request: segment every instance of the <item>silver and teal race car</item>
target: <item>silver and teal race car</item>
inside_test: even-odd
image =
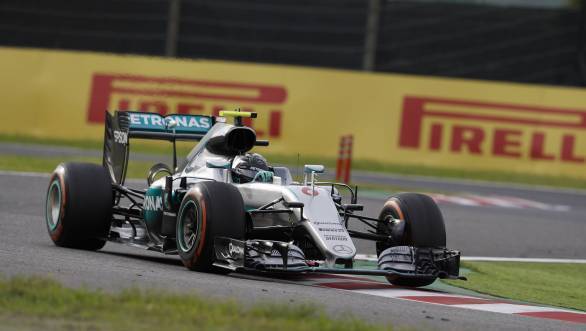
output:
[[[256,146],[268,146],[268,141],[258,140],[253,129],[243,125],[243,118],[256,116],[255,112],[223,111],[219,117],[177,114],[165,116],[143,112],[117,111],[113,116],[106,112],[103,164],[63,163],[56,168],[51,177],[46,199],[46,224],[50,237],[56,245],[97,251],[108,241],[121,243],[167,254],[178,254],[184,265],[191,270],[217,272],[308,273],[363,274],[384,276],[393,284],[404,286],[425,286],[440,278],[459,278],[459,251],[446,249],[446,234],[441,212],[430,197],[415,193],[403,193],[390,197],[382,207],[378,219],[358,214],[364,207],[358,203],[357,189],[342,183],[318,182],[315,175],[325,172],[322,165],[304,165],[304,180],[295,181],[287,167],[272,166],[259,154],[249,152]],[[173,143],[173,165],[155,164],[148,173],[146,190],[125,185],[130,139],[147,139],[166,140]],[[352,238],[371,240],[377,249],[378,269],[353,269],[354,258],[357,252]],[[199,141],[185,159],[177,161],[175,143],[178,139]],[[369,230],[363,232],[348,229],[349,222],[363,222]]]

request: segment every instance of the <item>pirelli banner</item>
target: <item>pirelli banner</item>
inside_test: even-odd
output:
[[[269,153],[302,154],[306,160],[313,155],[336,157],[339,136],[354,134],[354,158],[394,163],[485,170],[493,170],[586,178],[586,90],[578,89],[382,74],[210,61],[169,60],[158,58],[7,48],[0,48],[0,105],[3,117],[0,126],[1,133],[77,139],[102,139],[104,112],[108,110],[129,109],[168,114],[215,114],[220,110],[238,107],[260,113],[253,125],[261,139],[270,139]]]

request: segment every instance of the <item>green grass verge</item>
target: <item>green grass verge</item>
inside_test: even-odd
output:
[[[279,330],[283,331],[294,330],[345,330],[366,331],[390,330],[391,326],[373,325],[356,319],[346,318],[340,320],[328,317],[320,308],[310,305],[274,304],[258,304],[244,305],[231,301],[216,300],[194,295],[177,294],[131,289],[115,294],[85,289],[76,289],[66,288],[54,281],[41,278],[14,278],[7,280],[0,279],[0,324],[3,329],[22,329],[115,330]]]
[[[26,135],[14,135],[0,134],[0,142],[13,143],[37,144],[44,145],[64,146],[81,148],[88,149],[102,149],[102,142],[95,140],[85,140],[81,139],[75,140],[66,139],[44,138]]]
[[[499,262],[463,262],[462,266],[471,270],[466,276],[469,281],[446,281],[449,285],[469,289],[481,293],[517,300],[576,309],[586,311],[586,289],[585,284],[586,264],[539,263]]]
[[[352,165],[354,170],[362,170],[407,175],[425,176],[489,181],[494,182],[513,183],[582,189],[586,189],[586,180],[560,176],[543,176],[524,173],[490,171],[468,170],[410,165],[403,165],[367,160],[354,160]],[[94,140],[81,140],[49,139],[20,135],[0,135],[0,142],[13,142],[61,146],[65,146],[89,149],[102,149],[102,142]],[[295,175],[297,165],[310,164],[323,164],[330,169],[335,169],[336,160],[333,158],[301,155],[299,161],[296,154],[284,155],[261,151],[272,163],[289,165]],[[131,144],[131,152],[138,152],[170,155],[171,150],[169,142],[158,142],[152,141],[146,142],[138,141]],[[179,142],[177,151],[179,156],[186,156],[193,146],[193,142]]]

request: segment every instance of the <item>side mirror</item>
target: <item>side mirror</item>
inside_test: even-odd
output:
[[[231,164],[229,161],[219,160],[209,160],[207,161],[206,162],[206,166],[207,168],[218,169],[229,169]]]
[[[148,186],[149,186],[158,178],[156,178],[158,174],[164,173],[169,176],[171,176],[172,172],[168,165],[162,163],[158,163],[154,165],[149,169],[147,180]]]
[[[310,177],[312,189],[312,191],[315,182],[316,176],[314,175],[324,173],[325,169],[326,168],[322,165],[305,165],[304,168],[304,185],[308,185],[308,174]]]
[[[325,167],[322,165],[305,165],[304,168],[304,173],[308,174],[315,173],[322,173],[325,171]]]
[[[341,207],[346,211],[363,211],[364,207],[363,205],[357,204],[345,204]]]

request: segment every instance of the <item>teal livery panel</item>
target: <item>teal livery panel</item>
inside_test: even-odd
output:
[[[130,131],[170,132],[174,129],[176,133],[199,134],[205,134],[210,130],[213,124],[213,120],[211,116],[199,115],[175,114],[164,116],[159,115],[161,114],[142,112],[131,112],[127,112],[129,119],[129,127]],[[176,126],[171,129],[167,127],[167,122],[170,119],[175,120]]]

